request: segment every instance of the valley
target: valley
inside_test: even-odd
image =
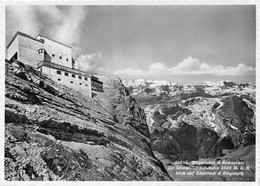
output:
[[[234,181],[238,180],[243,181],[253,181],[255,178],[255,167],[254,163],[255,153],[255,85],[248,84],[239,84],[229,81],[221,81],[217,83],[207,82],[195,86],[188,84],[183,85],[164,81],[139,80],[129,81],[122,81],[132,96],[145,111],[148,126],[151,140],[151,145],[156,157],[162,162],[168,171],[169,175],[175,180],[181,180],[208,181],[212,180],[219,181]],[[187,176],[187,169],[184,175],[176,169],[176,162],[186,162],[181,164],[190,170],[197,171],[198,167],[205,167],[205,165],[201,165],[194,168],[191,161],[208,161],[207,167],[212,167],[216,162],[227,160],[233,162],[244,162],[245,166],[249,166],[251,168],[235,176],[231,176],[230,172],[221,172],[219,175],[211,172],[206,176],[202,172],[195,176]],[[221,165],[219,165],[217,170],[221,171]]]

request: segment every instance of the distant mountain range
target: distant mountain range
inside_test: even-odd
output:
[[[233,82],[229,80],[223,80],[219,82],[216,83],[208,81],[204,81],[203,83],[199,85],[183,84],[174,83],[166,81],[146,80],[142,79],[139,79],[135,80],[124,80],[123,83],[127,88],[129,92],[131,95],[148,96],[154,96],[163,95],[174,96],[180,94],[188,94],[203,90],[203,92],[212,96],[227,94],[242,93],[242,94],[248,92],[254,92],[255,90],[255,85],[254,85],[250,83],[244,83],[238,84]]]

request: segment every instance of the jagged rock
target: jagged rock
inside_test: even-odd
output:
[[[47,78],[41,76],[40,73],[29,67],[20,65],[19,68],[28,79],[17,76],[11,64],[6,61],[5,121],[5,180],[12,180],[97,180],[171,180],[163,166],[154,156],[150,146],[149,134],[145,119],[145,115],[133,98],[129,95],[120,80],[111,77],[107,79],[104,76],[105,84],[104,95],[98,92],[95,100],[64,86],[58,84]],[[131,116],[126,125],[123,123]],[[106,95],[111,95],[107,100]]]
[[[167,157],[173,161],[180,160],[185,160],[189,161],[193,160],[197,160],[200,158],[207,158],[218,157],[222,155],[222,149],[225,144],[225,148],[233,148],[231,140],[228,138],[221,140],[217,133],[208,129],[198,128],[194,126],[183,123],[179,129],[175,130],[166,130],[162,132],[156,132],[152,134],[152,149],[162,154]]]
[[[107,90],[103,93],[97,93],[97,94],[94,99],[100,105],[107,111],[112,115],[114,116],[114,121],[121,123],[127,124],[127,121],[132,117],[131,122],[128,122],[129,125],[140,133],[149,138],[149,132],[146,121],[146,117],[143,109],[140,108],[135,99],[131,97],[128,91],[119,78],[110,77],[110,76],[99,75],[98,77],[100,80],[104,82],[104,89]]]
[[[253,110],[249,108],[245,102],[240,98],[236,96],[228,96],[220,100],[220,102],[212,102],[213,105],[201,120],[198,116],[198,111],[194,110],[190,110],[179,105],[173,106],[160,104],[153,109],[147,110],[147,116],[149,124],[149,128],[154,130],[151,132],[152,146],[153,150],[161,153],[173,160],[196,160],[200,158],[209,158],[223,156],[222,149],[232,149],[237,148],[242,145],[246,146],[255,144],[255,123],[252,123],[251,119],[254,115]],[[197,102],[203,102],[202,98],[191,98],[182,102],[183,106],[193,108],[193,105]],[[191,117],[195,115],[191,112],[197,112],[198,117]]]

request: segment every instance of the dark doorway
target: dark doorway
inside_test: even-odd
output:
[[[76,61],[72,60],[72,69],[75,69],[75,62]]]
[[[18,59],[17,51],[10,60],[10,62],[13,62]]]
[[[45,51],[44,52],[44,61],[49,62],[51,62],[52,59],[50,55]]]

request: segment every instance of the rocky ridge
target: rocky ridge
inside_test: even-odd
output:
[[[66,87],[58,84],[40,75],[41,74],[28,66],[18,63],[18,67],[6,60],[5,99],[5,179],[8,180],[87,180],[171,180],[163,166],[154,155],[150,145],[149,132],[145,119],[145,115],[143,111],[129,94],[119,79],[111,77],[100,76],[104,84],[104,93],[97,93],[93,99],[89,98],[83,94]]]

